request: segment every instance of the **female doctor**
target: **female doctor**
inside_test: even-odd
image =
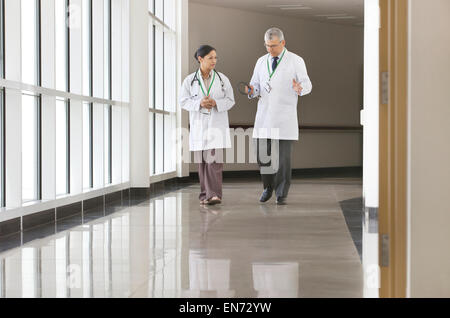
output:
[[[184,81],[181,89],[180,100],[181,107],[190,112],[190,151],[194,152],[195,163],[199,163],[199,176],[201,188],[201,193],[199,197],[200,204],[214,205],[222,202],[223,149],[231,148],[231,140],[229,127],[228,112],[235,104],[233,90],[229,80],[225,75],[216,71],[217,57],[216,49],[208,45],[203,45],[195,52],[195,58],[200,66],[196,72],[188,76]]]

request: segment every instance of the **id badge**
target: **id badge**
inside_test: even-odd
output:
[[[211,113],[208,109],[202,108],[201,107],[200,113],[206,115],[211,115]]]
[[[264,87],[268,94],[269,93],[270,93],[272,89],[271,84],[270,86],[270,82],[266,82],[264,86]]]

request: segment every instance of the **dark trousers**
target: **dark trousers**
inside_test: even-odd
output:
[[[259,139],[255,139],[258,163],[260,167],[261,175],[264,189],[274,190],[278,198],[287,198],[289,191],[292,177],[291,160],[293,144],[293,140],[281,140]]]
[[[201,201],[205,200],[209,200],[214,197],[218,197],[222,199],[223,168],[223,149],[215,150],[201,151],[195,152],[195,162],[199,162],[199,175],[201,190],[199,197]]]

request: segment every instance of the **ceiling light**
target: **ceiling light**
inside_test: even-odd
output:
[[[304,7],[304,5],[302,4],[283,4],[279,5],[267,5],[267,7],[275,8],[292,7]]]
[[[307,7],[282,7],[279,9],[284,10],[310,10],[313,8]]]
[[[348,16],[348,14],[344,13],[342,14],[328,14],[314,15],[317,17],[335,17],[344,16]]]
[[[326,18],[330,20],[345,19],[354,19],[357,17],[353,16],[336,16],[332,17],[328,17]]]

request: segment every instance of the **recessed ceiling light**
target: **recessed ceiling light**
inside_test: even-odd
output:
[[[336,16],[332,17],[327,17],[327,19],[331,20],[346,19],[354,19],[357,17],[353,16]]]
[[[314,15],[317,17],[335,17],[344,16],[348,16],[348,14],[346,13],[342,13],[344,14],[326,14]]]
[[[304,7],[304,5],[302,4],[281,4],[277,5],[267,5],[267,7],[275,8],[292,7]]]
[[[279,9],[284,10],[310,10],[313,8],[309,7],[282,7]]]

